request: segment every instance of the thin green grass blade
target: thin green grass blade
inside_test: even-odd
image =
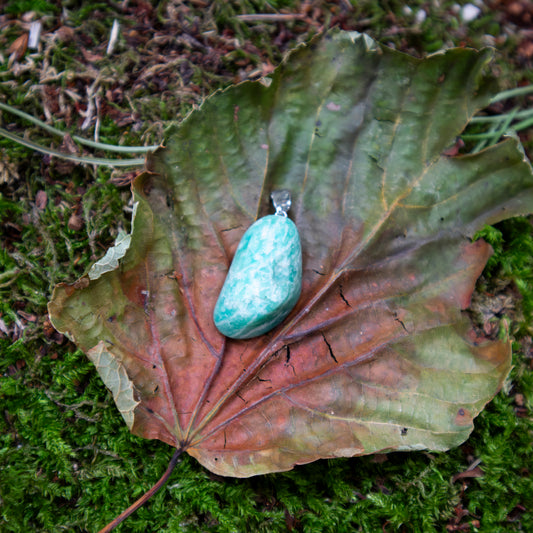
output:
[[[145,163],[145,158],[127,159],[115,159],[99,158],[84,156],[76,156],[71,154],[67,154],[50,148],[46,148],[36,143],[25,139],[2,128],[0,128],[0,135],[1,135],[17,143],[39,152],[52,156],[80,163],[85,163],[94,165],[114,167],[141,166]]]
[[[500,101],[518,96],[521,96],[533,93],[533,85],[527,85],[529,86],[519,87],[501,92],[497,94],[491,99],[490,104],[495,103]]]
[[[512,127],[516,131],[520,131],[528,128],[533,126],[533,112],[531,117],[525,120],[519,122]]]
[[[83,145],[90,147],[107,151],[122,153],[145,153],[157,149],[160,145],[140,146],[121,146],[104,143],[102,143],[81,137],[77,135],[71,135],[73,140]],[[31,115],[10,106],[6,104],[0,103],[0,109],[11,113],[29,121],[39,127],[53,134],[64,138],[67,134],[61,130],[50,125]]]
[[[500,123],[496,123],[492,125],[489,131],[490,134],[487,138],[479,140],[478,142],[472,151],[472,153],[476,153],[480,151],[487,146],[495,145],[501,137],[505,134],[515,117],[517,112],[518,112],[518,108],[514,108]]]
[[[514,113],[513,112],[495,115],[485,116],[479,116],[473,117],[470,121],[470,123],[481,123],[500,122],[510,115],[513,114],[515,119],[525,119],[533,116],[533,109],[526,109]]]

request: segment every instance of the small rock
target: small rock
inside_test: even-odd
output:
[[[74,231],[78,231],[83,227],[84,223],[83,219],[78,215],[74,213],[70,216],[70,217],[68,221],[68,227],[69,229]]]
[[[300,239],[295,225],[288,217],[269,215],[259,219],[245,232],[239,244],[214,310],[214,322],[219,331],[228,337],[236,339],[246,339],[261,335],[269,331],[279,324],[294,307],[300,295],[302,276],[302,259]]]
[[[427,16],[427,14],[425,10],[424,9],[420,9],[416,12],[415,19],[417,24],[421,24],[426,20]]]
[[[514,400],[517,406],[522,407],[525,405],[525,398],[523,394],[519,393],[518,393],[516,394],[515,395]]]
[[[460,12],[461,19],[464,23],[468,23],[473,21],[479,16],[481,12],[480,8],[470,3],[463,5]]]

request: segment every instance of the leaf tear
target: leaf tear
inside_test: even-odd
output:
[[[339,293],[341,298],[348,307],[352,308],[351,304],[350,304],[346,298],[343,293],[343,289],[342,285],[339,285]]]
[[[335,363],[338,363],[338,361],[333,352],[332,348],[330,344],[323,333],[322,334],[323,339],[327,346],[329,353],[330,357],[334,360]]]

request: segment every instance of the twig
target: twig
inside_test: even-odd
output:
[[[119,23],[117,19],[114,19],[107,48],[106,53],[107,56],[112,55],[113,52],[116,44],[118,40],[120,27]]]
[[[305,18],[305,15],[301,14],[245,14],[241,15],[237,15],[235,18],[241,21],[248,22],[275,22],[297,20]]]
[[[90,86],[86,88],[88,102],[87,106],[86,113],[80,112],[81,116],[85,115],[85,119],[81,126],[81,131],[88,129],[91,124],[93,117],[95,109],[94,99],[100,80],[99,75]]]
[[[101,122],[100,113],[100,98],[99,94],[100,92],[99,90],[94,100],[95,101],[96,113],[96,120],[94,130],[94,140],[95,142],[99,142],[99,134]]]
[[[163,476],[159,479],[155,485],[133,504],[105,527],[98,533],[108,533],[114,529],[128,517],[148,501],[168,480],[174,469],[183,450],[179,447],[175,452],[171,459],[168,467]]]
[[[41,21],[33,21],[30,26],[28,42],[28,48],[35,50],[39,49],[38,48],[42,29],[42,25]]]

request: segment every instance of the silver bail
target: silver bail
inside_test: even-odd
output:
[[[287,213],[291,206],[291,195],[289,190],[284,189],[282,190],[277,190],[272,192],[270,196],[276,211],[275,210],[275,214],[280,216],[287,217]]]

